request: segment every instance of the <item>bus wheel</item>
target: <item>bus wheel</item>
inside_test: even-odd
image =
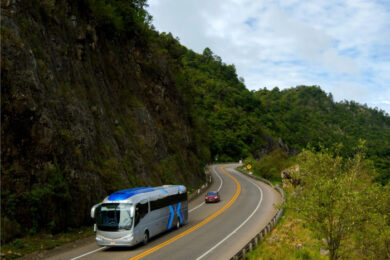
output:
[[[179,229],[180,227],[180,222],[181,221],[177,220],[176,225],[176,229]]]
[[[149,235],[148,231],[145,231],[143,240],[143,244],[146,245],[148,243],[149,239]]]

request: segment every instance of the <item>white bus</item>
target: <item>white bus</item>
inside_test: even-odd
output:
[[[96,243],[101,246],[131,246],[142,242],[146,244],[150,238],[164,231],[177,228],[188,223],[188,210],[187,191],[185,186],[177,185],[165,185],[157,187],[142,187],[118,191],[108,196],[100,203],[92,207],[91,212],[91,217],[95,219]]]

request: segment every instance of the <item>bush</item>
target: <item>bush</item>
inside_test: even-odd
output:
[[[98,25],[100,27],[107,33],[114,34],[124,32],[137,35],[145,35],[149,33],[150,27],[151,17],[144,8],[146,5],[146,1],[142,0],[85,0],[87,5],[97,19]]]
[[[10,220],[10,219],[6,217],[2,217],[1,220],[1,242],[2,244],[6,243],[10,241],[14,238],[21,235],[21,227],[19,223],[18,223],[14,220]]]
[[[287,153],[284,152],[280,149],[276,149],[271,152],[263,157],[259,160],[255,160],[252,158],[246,158],[245,163],[253,165],[253,172],[257,175],[269,180],[281,181],[281,177],[280,172],[287,168],[293,164],[293,159],[289,157]]]
[[[32,188],[31,191],[24,194],[24,199],[29,202],[32,219],[32,225],[31,232],[34,233],[42,228],[48,228],[51,232],[56,233],[65,230],[68,221],[67,216],[69,212],[71,198],[68,184],[64,177],[63,172],[60,168],[55,158],[54,165],[49,166],[46,172],[46,182],[42,179],[40,183]]]
[[[113,29],[121,31],[124,27],[123,25],[123,21],[122,17],[118,14],[117,8],[113,2],[112,1],[100,0],[89,0],[88,3],[90,8],[96,17],[98,22],[99,26],[107,28],[108,30],[112,30]]]

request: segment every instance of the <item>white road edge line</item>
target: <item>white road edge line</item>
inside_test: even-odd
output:
[[[202,203],[198,205],[192,209],[188,211],[190,213],[195,210],[204,205],[205,203],[206,202],[202,202]]]
[[[104,249],[108,247],[105,246],[97,249],[84,254],[71,259],[71,260],[75,260],[83,257],[96,252]]]
[[[217,191],[219,192],[222,187],[223,183],[223,181],[221,177],[220,176],[216,170],[215,172],[215,167],[212,167],[213,172],[216,174],[220,181],[220,185]],[[205,203],[206,202],[202,202],[202,203],[196,206],[188,211],[190,213],[195,210],[204,205]]]
[[[208,254],[211,252],[225,241],[238,231],[242,226],[246,224],[249,220],[256,212],[259,208],[262,202],[263,198],[263,193],[261,188],[251,180],[249,178],[248,180],[257,187],[260,192],[261,196],[261,198],[255,209],[247,219],[243,222],[234,230],[228,235],[218,243],[211,248],[203,254],[196,259],[197,260],[199,260],[203,258]]]

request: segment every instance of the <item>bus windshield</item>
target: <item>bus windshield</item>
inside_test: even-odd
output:
[[[99,230],[106,231],[115,231],[123,229],[130,230],[132,227],[132,223],[133,219],[131,217],[131,210],[132,204],[118,203],[106,203],[108,204],[103,204],[97,208],[97,214],[96,212],[97,220],[97,226]]]

